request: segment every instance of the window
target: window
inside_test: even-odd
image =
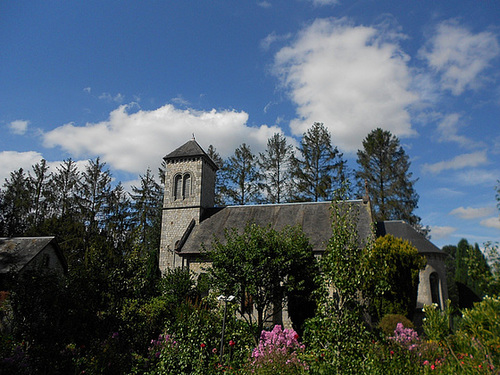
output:
[[[189,197],[190,196],[191,188],[191,179],[190,174],[185,174],[183,178],[183,187],[182,192],[183,198]]]
[[[175,200],[183,198],[182,197],[182,177],[181,175],[177,175],[174,179],[174,198]]]
[[[439,307],[441,307],[440,298],[440,294],[439,287],[440,289],[439,282],[439,276],[437,272],[433,272],[429,277],[430,286],[432,303],[436,303]]]

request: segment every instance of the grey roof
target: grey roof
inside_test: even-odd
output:
[[[177,159],[180,158],[193,157],[200,156],[205,158],[211,163],[213,168],[218,169],[217,165],[213,161],[205,152],[201,147],[196,141],[195,139],[192,139],[187,142],[181,146],[164,157],[165,160]]]
[[[6,273],[12,270],[14,271],[22,269],[25,266],[41,251],[46,248],[50,244],[52,244],[58,253],[59,256],[64,267],[66,267],[66,263],[60,252],[59,248],[55,241],[53,236],[49,237],[22,237],[0,238],[0,273]]]
[[[433,253],[446,255],[446,254],[420,233],[417,231],[410,225],[404,221],[384,221],[377,223],[377,236],[383,236],[387,234],[390,234],[398,238],[409,241],[420,253]]]
[[[269,225],[276,230],[280,230],[287,226],[299,225],[308,237],[315,253],[324,251],[332,234],[330,202],[310,202],[308,203],[298,203],[240,206],[231,206],[220,208],[213,208],[206,211],[206,218],[193,228],[188,237],[178,250],[181,256],[199,255],[202,243],[209,248],[214,236],[223,241],[225,229],[235,228],[241,234],[248,223],[253,223],[264,226]],[[359,214],[358,219],[358,231],[361,239],[371,236],[371,212],[370,205],[360,200],[353,200],[346,203],[354,206]]]

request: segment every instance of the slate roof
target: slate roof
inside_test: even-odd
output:
[[[390,234],[398,238],[409,241],[414,247],[418,249],[419,253],[432,253],[446,255],[446,254],[431,242],[418,232],[410,225],[404,221],[400,220],[401,221],[385,221],[377,223],[377,237],[387,235],[385,234]]]
[[[52,235],[51,237],[22,237],[0,238],[0,273],[6,273],[12,270],[19,270],[26,266],[40,252],[52,243],[64,267],[66,268],[66,263],[60,252],[59,248]]]
[[[238,206],[231,206],[220,208],[212,208],[205,211],[205,219],[201,221],[199,225],[194,226],[184,242],[177,251],[182,256],[194,256],[200,254],[201,243],[209,248],[214,236],[223,241],[225,229],[235,228],[241,234],[248,222],[264,226],[270,225],[274,230],[280,230],[287,226],[300,225],[309,239],[315,253],[323,252],[332,234],[331,223],[331,202],[309,202],[307,203],[296,203]],[[358,232],[361,239],[368,238],[371,234],[371,225],[372,221],[370,205],[360,200],[353,200],[345,203],[355,207],[358,213]]]
[[[167,155],[163,158],[164,160],[179,159],[190,157],[195,157],[200,156],[206,158],[212,165],[212,167],[218,170],[218,168],[211,158],[210,158],[196,141],[195,139],[191,139],[183,145],[178,148]]]

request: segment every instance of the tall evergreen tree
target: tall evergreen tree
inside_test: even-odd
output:
[[[286,138],[281,133],[275,133],[267,142],[267,147],[264,153],[259,153],[259,165],[262,172],[262,176],[264,180],[263,187],[265,191],[265,200],[270,203],[280,203],[287,200],[290,188],[290,163],[293,153],[293,149],[292,145],[287,144]]]
[[[417,180],[412,178],[412,174],[409,170],[411,164],[408,156],[400,144],[399,139],[388,131],[377,128],[370,133],[363,141],[363,150],[357,152],[359,169],[356,174],[358,181],[358,188],[363,191],[367,189],[377,221],[390,220],[404,220],[417,227],[421,219],[413,213],[417,207],[419,197],[414,189],[414,185]]]
[[[228,159],[223,168],[224,184],[222,187],[222,193],[231,204],[244,205],[251,203],[255,203],[260,200],[259,189],[260,174],[257,167],[256,156],[252,153],[250,147],[244,143],[237,148],[232,156]]]
[[[216,175],[215,188],[215,206],[222,206],[225,204],[224,197],[222,193],[224,189],[224,161],[213,145],[209,145],[207,150],[207,154],[217,166],[219,169]]]
[[[99,229],[104,223],[106,205],[108,201],[111,188],[111,175],[109,171],[106,167],[106,163],[102,163],[98,156],[95,161],[90,159],[82,175],[80,193],[81,203],[81,212],[83,220],[87,226],[90,234],[97,234]]]
[[[80,185],[80,174],[74,161],[70,158],[63,161],[57,168],[52,180],[52,189],[55,193],[55,200],[54,207],[57,217],[62,218],[70,216],[79,211],[77,203],[78,199],[78,192]]]
[[[140,177],[140,187],[132,186],[132,192],[131,197],[133,201],[133,207],[132,218],[135,224],[135,227],[138,232],[139,243],[142,243],[145,249],[157,248],[159,245],[159,228],[161,220],[161,212],[163,196],[163,191],[161,187],[156,181],[153,174],[148,167],[145,174]]]
[[[126,245],[131,237],[132,222],[131,215],[131,204],[128,193],[125,190],[121,182],[114,188],[113,188],[109,195],[105,210],[105,222],[104,227],[106,234],[110,239],[115,247],[121,251],[125,250]]]
[[[21,168],[16,171],[10,173],[10,178],[5,180],[3,187],[3,191],[0,203],[0,211],[2,212],[3,230],[2,236],[19,236],[24,235],[30,224],[29,218],[31,207],[31,195],[30,182],[23,169]]]
[[[331,135],[323,124],[316,122],[304,133],[298,148],[299,153],[299,157],[292,156],[291,160],[292,172],[294,184],[294,195],[293,199],[297,201],[319,201],[332,199],[334,190],[340,188],[342,184],[347,178],[347,173],[346,162],[342,159],[343,155],[337,148],[332,145],[331,139]]]
[[[140,187],[133,186],[131,195],[133,202],[133,207],[132,218],[135,225],[138,242],[137,246],[140,252],[143,256],[147,256],[147,272],[150,281],[159,275],[159,251],[161,231],[161,221],[163,197],[163,190],[160,184],[157,183],[151,170],[148,168],[145,174],[140,177]]]
[[[49,167],[44,158],[40,162],[32,166],[33,174],[29,173],[30,184],[32,191],[32,226],[37,227],[41,222],[41,221],[49,216],[50,205],[53,201],[52,196],[52,190],[50,187],[52,174],[48,173]]]

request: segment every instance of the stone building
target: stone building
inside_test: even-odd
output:
[[[330,212],[331,202],[317,202],[215,207],[215,176],[218,168],[193,138],[177,149],[165,156],[166,165],[165,184],[160,252],[160,268],[163,273],[167,268],[182,267],[199,274],[208,264],[201,251],[202,244],[209,246],[215,236],[223,241],[225,229],[234,228],[242,232],[245,226],[249,222],[265,226],[270,224],[273,229],[280,230],[287,225],[294,226],[299,224],[310,240],[315,255],[320,256],[325,250],[332,233]],[[427,258],[427,266],[420,274],[417,309],[436,301],[442,307],[447,297],[447,290],[444,264],[445,254],[424,237],[403,221],[378,222],[376,235],[390,234],[409,241]],[[360,238],[368,238],[372,235],[373,218],[369,199],[361,199],[341,203],[351,205],[358,218],[357,226]]]
[[[56,272],[62,274],[66,274],[67,270],[67,263],[54,237],[22,237],[0,238],[0,290],[5,290],[4,282],[7,276],[12,275],[19,277],[28,270],[43,270]]]

